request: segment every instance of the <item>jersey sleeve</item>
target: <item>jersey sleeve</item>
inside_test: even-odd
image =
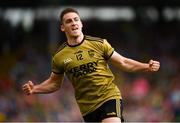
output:
[[[104,52],[104,58],[107,60],[111,57],[114,51],[114,48],[110,45],[106,39],[105,38],[103,42]]]
[[[62,66],[63,65],[58,65],[55,58],[53,58],[52,61],[52,72],[56,74],[64,74],[64,68],[60,66]]]

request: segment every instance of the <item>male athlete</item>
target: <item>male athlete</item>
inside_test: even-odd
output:
[[[65,73],[68,78],[72,83],[75,90],[75,97],[79,106],[81,112],[85,121],[88,122],[120,122],[123,120],[122,115],[121,95],[120,91],[113,81],[114,80],[114,76],[108,66],[107,61],[108,61],[119,68],[125,71],[130,72],[144,71],[147,72],[155,72],[159,70],[160,64],[158,61],[150,60],[149,63],[143,63],[124,57],[116,52],[107,41],[108,40],[89,36],[83,34],[82,29],[83,25],[80,18],[79,13],[75,9],[71,8],[67,8],[63,10],[60,17],[61,25],[60,30],[66,33],[67,41],[63,44],[62,44],[52,59],[52,72],[49,78],[40,84],[34,85],[32,81],[28,81],[27,83],[22,86],[22,88],[25,94],[30,95],[32,94],[49,93],[56,91],[60,89],[63,79]]]

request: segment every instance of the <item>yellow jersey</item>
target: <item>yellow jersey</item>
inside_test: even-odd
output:
[[[108,43],[106,39],[103,39],[95,37],[87,36],[85,35],[83,40],[80,44],[73,46],[68,45],[67,42],[66,42],[60,46],[59,50],[57,52],[53,57],[52,62],[52,72],[56,73],[57,74],[64,74],[64,72],[70,81],[71,81],[75,91],[75,97],[79,106],[81,112],[83,116],[95,110],[99,107],[105,102],[111,99],[121,99],[121,95],[120,91],[113,81],[114,80],[114,76],[111,71],[106,61],[110,58],[114,51],[114,48]]]

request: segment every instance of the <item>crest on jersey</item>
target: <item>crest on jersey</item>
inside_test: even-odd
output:
[[[95,51],[93,50],[89,50],[88,53],[90,57],[94,57],[95,53]]]

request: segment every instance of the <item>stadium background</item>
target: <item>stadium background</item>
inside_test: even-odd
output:
[[[41,121],[82,121],[80,113],[74,98],[73,89],[70,83],[66,78],[60,91],[58,91],[52,94],[27,96],[23,95],[21,89],[21,85],[28,80],[32,80],[37,83],[47,78],[51,71],[51,57],[53,53],[65,38],[64,34],[59,31],[59,14],[64,7],[70,6],[78,9],[82,18],[84,26],[83,30],[85,34],[106,38],[119,53],[123,55],[140,61],[147,62],[151,58],[161,61],[161,67],[159,73],[126,73],[111,66],[116,77],[116,82],[121,90],[124,100],[124,116],[127,121],[164,121],[169,122],[176,121],[180,121],[180,50],[180,5],[178,0],[158,0],[154,1],[120,0],[113,0],[109,1],[95,0],[86,1],[80,0],[72,1],[74,0],[17,0],[11,1],[8,0],[0,2],[0,121],[4,121],[23,122],[32,121],[36,122]]]

